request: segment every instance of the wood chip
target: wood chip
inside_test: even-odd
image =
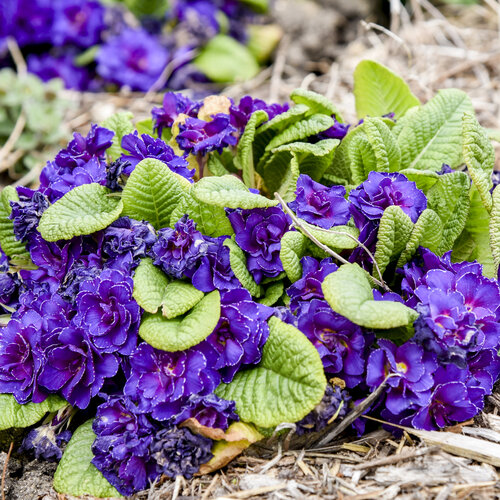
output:
[[[287,488],[287,484],[288,483],[285,482],[274,485],[267,486],[246,490],[232,493],[224,498],[239,499],[244,499],[249,498],[255,496],[261,495],[279,490]]]

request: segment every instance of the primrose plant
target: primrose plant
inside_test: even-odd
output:
[[[364,400],[365,412],[392,424],[433,431],[471,418],[480,412],[500,373],[500,289],[497,276],[500,259],[500,191],[493,183],[494,152],[486,131],[477,123],[469,97],[459,90],[444,90],[422,105],[400,78],[373,61],[362,61],[356,70],[354,90],[359,123],[348,125],[332,103],[320,95],[299,88],[290,95],[291,105],[269,104],[246,95],[238,104],[220,95],[197,102],[170,92],[148,120],[133,124],[131,114],[117,114],[83,136],[79,134],[43,169],[37,189],[7,187],[1,192],[0,217],[2,327],[0,331],[0,430],[27,428],[22,452],[60,461],[54,479],[55,491],[73,495],[114,496],[135,494],[160,478],[205,474],[225,465],[245,447],[271,434],[284,423],[313,443]],[[357,432],[364,433],[365,419],[353,422]]]

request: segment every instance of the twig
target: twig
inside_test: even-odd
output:
[[[220,477],[216,474],[213,478],[206,490],[204,492],[201,498],[201,500],[207,500],[209,496],[214,489],[219,478]]]
[[[279,94],[279,89],[282,77],[283,71],[285,66],[287,54],[290,41],[289,37],[284,36],[281,41],[278,49],[271,78],[270,87],[270,91],[269,98],[270,102],[274,102],[278,100]]]
[[[389,456],[363,463],[357,464],[351,468],[355,470],[359,470],[375,468],[387,465],[391,465],[402,461],[411,459],[419,457],[427,454],[431,454],[440,451],[440,447],[436,446],[428,447],[419,450],[403,452],[399,454]]]
[[[249,498],[279,490],[287,488],[287,483],[278,483],[278,484],[251,489],[232,493],[227,498],[244,499]]]
[[[26,118],[23,110],[19,115],[15,125],[8,138],[0,150],[0,171],[6,170],[1,164],[6,156],[8,155],[21,135],[23,131],[26,124]]]
[[[282,458],[283,457],[282,450],[281,442],[279,442],[278,445],[278,450],[276,456],[260,469],[258,473],[263,474],[276,465]]]
[[[5,493],[5,482],[7,469],[11,454],[13,449],[14,443],[13,441],[12,441],[9,448],[5,461],[2,474],[1,484],[2,496],[2,500],[6,500]]]
[[[24,76],[27,72],[27,66],[23,56],[15,39],[11,37],[7,37],[7,46],[13,60],[16,66],[16,70],[19,76]]]
[[[173,492],[172,496],[172,500],[176,500],[177,499],[179,495],[182,478],[182,476],[178,475],[177,475],[175,479],[174,491]]]

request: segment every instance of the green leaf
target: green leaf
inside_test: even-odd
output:
[[[381,218],[377,236],[375,259],[379,267],[381,273],[383,274],[390,262],[396,257],[400,255],[406,247],[410,239],[414,226],[409,216],[397,205],[393,205],[386,208]],[[377,271],[374,265],[373,275],[377,277]]]
[[[13,221],[9,217],[11,210],[10,201],[18,201],[19,199],[16,191],[13,186],[6,186],[2,191],[0,197],[0,246],[4,253],[9,257],[19,256],[22,259],[26,259],[30,262],[30,256],[26,249],[24,244],[15,238],[13,226]]]
[[[397,267],[402,267],[411,259],[416,252],[419,246],[422,246],[436,253],[440,246],[443,228],[441,220],[435,211],[431,209],[424,210],[415,224],[413,230],[404,250],[398,260]]]
[[[124,135],[131,134],[134,130],[134,126],[131,119],[135,116],[129,111],[122,111],[111,116],[102,122],[102,126],[114,132],[113,143],[105,152],[112,161],[118,160],[124,151],[122,148],[122,140]]]
[[[213,152],[208,155],[207,166],[210,173],[215,176],[221,176],[230,174],[230,171],[226,168],[221,160],[220,156],[217,152]]]
[[[473,182],[478,190],[482,201],[488,212],[492,210],[492,197],[489,190],[493,187],[492,174],[495,163],[495,154],[493,146],[485,130],[479,124],[473,113],[464,113],[463,118],[463,156]]]
[[[167,286],[162,299],[162,313],[167,319],[171,319],[186,313],[198,304],[204,298],[204,293],[197,289],[189,283],[178,281],[173,281]]]
[[[357,114],[359,119],[365,118],[367,116],[382,116],[394,111],[396,120],[400,118],[411,108],[420,105],[418,98],[412,93],[406,82],[386,67],[374,61],[368,60],[364,60],[359,63],[354,72],[354,93],[355,97]]]
[[[285,173],[282,179],[281,185],[279,187],[277,191],[280,196],[282,197],[285,202],[292,202],[295,198],[295,193],[299,176],[300,175],[299,162],[295,153],[292,153],[292,156],[290,160],[290,166]]]
[[[439,180],[440,176],[437,172],[429,170],[408,169],[404,169],[399,172],[404,175],[411,181],[415,182],[418,189],[419,189],[425,193]]]
[[[145,134],[152,136],[154,136],[153,122],[152,118],[147,118],[149,119],[142,120],[136,123],[136,129],[137,131],[140,135]]]
[[[12,428],[24,428],[35,424],[41,420],[46,413],[56,412],[63,407],[69,405],[66,401],[58,396],[50,395],[43,403],[29,403],[21,405],[15,399],[13,395],[9,394],[0,394],[0,431]]]
[[[417,319],[418,315],[414,310],[398,302],[384,301],[375,301],[368,277],[364,270],[356,264],[344,264],[336,271],[328,275],[323,282],[322,287],[325,298],[334,311],[344,316],[354,323],[367,328],[382,329],[396,328],[410,324]]]
[[[428,207],[434,210],[440,218],[443,226],[441,243],[437,251],[439,255],[452,248],[455,241],[465,227],[469,210],[469,197],[470,183],[469,178],[464,172],[454,172],[440,176],[435,185],[427,192]]]
[[[277,202],[266,198],[260,195],[252,193],[248,189],[236,176],[229,175],[218,177],[205,177],[199,180],[194,186],[192,190],[192,195],[200,201],[205,203],[223,208],[239,208],[246,209],[276,206]]]
[[[96,436],[92,429],[92,420],[89,420],[78,428],[74,433],[65,451],[54,476],[54,488],[57,492],[74,496],[88,495],[99,498],[112,497],[121,497],[117,490],[111,485],[91,462],[94,456],[91,448]]]
[[[284,323],[273,316],[269,321],[270,335],[263,349],[262,360],[256,367],[238,372],[230,384],[221,384],[215,391],[220,398],[236,401],[236,410],[242,421],[253,423],[262,427],[272,427],[284,422],[293,423],[303,418],[321,401],[326,388],[326,381],[321,360],[315,348],[301,332],[291,325]]]
[[[255,11],[259,13],[265,13],[268,11],[269,5],[269,1],[267,0],[239,0],[242,4],[246,5]]]
[[[333,249],[355,249],[358,245],[359,231],[357,228],[350,226],[335,226],[328,230],[322,229],[318,227],[301,220],[302,225],[318,240],[325,245]]]
[[[120,217],[124,206],[120,198],[109,196],[111,190],[97,183],[92,183],[75,187],[52,205],[43,213],[38,226],[38,230],[44,239],[51,242],[70,239],[76,236],[87,235],[103,229]]]
[[[290,98],[294,103],[307,105],[309,109],[309,114],[321,113],[330,116],[334,115],[337,121],[342,123],[343,119],[342,116],[336,106],[328,99],[322,95],[312,91],[301,88],[297,88],[290,94]]]
[[[217,325],[220,317],[220,296],[219,291],[215,290],[206,295],[184,316],[171,319],[167,319],[160,313],[152,314],[144,313],[139,330],[139,336],[154,348],[170,352],[181,351],[198,344],[207,338]]]
[[[268,287],[266,289],[263,297],[257,300],[263,305],[272,306],[280,299],[284,292],[284,285],[282,281],[277,282],[273,283]]]
[[[229,36],[219,34],[209,40],[209,41],[200,51],[193,62],[195,66],[211,80],[218,83],[229,83],[237,81],[244,81],[252,78],[259,72],[259,66],[256,60],[248,48]]]
[[[401,150],[401,158],[402,168],[414,168],[418,169],[440,171],[443,163],[448,163],[453,169],[462,163],[462,117],[465,112],[474,112],[470,99],[464,92],[454,89],[439,90],[437,95],[427,103],[412,114],[404,123],[399,133],[398,140]]]
[[[243,182],[250,188],[255,188],[255,176],[253,152],[253,144],[257,127],[269,119],[268,114],[262,110],[257,110],[252,114],[238,143],[236,156],[234,162],[238,169],[242,171]]]
[[[148,258],[142,258],[139,265],[136,269],[133,280],[134,284],[133,296],[137,303],[146,311],[150,313],[156,313],[162,303],[164,294],[169,281],[167,275],[158,267],[154,265],[152,259]]]
[[[183,188],[178,176],[169,169],[167,165],[156,159],[149,158],[141,161],[132,172],[122,193],[123,207],[123,214],[137,220],[147,220],[157,229],[168,227],[171,214],[180,201],[184,194]]]
[[[173,226],[183,215],[187,214],[197,225],[197,229],[205,235],[215,237],[234,234],[233,229],[226,215],[224,208],[202,202],[192,196],[191,194],[193,187],[190,192],[185,195],[174,209],[171,215],[170,225]]]
[[[262,287],[256,283],[254,279],[248,270],[247,265],[246,257],[243,250],[231,239],[226,239],[223,244],[230,249],[230,265],[236,277],[243,287],[244,287],[255,297],[260,297],[262,294]]]
[[[302,277],[302,266],[300,262],[306,251],[307,239],[303,234],[297,231],[288,231],[283,236],[281,240],[280,259],[286,274],[292,283],[298,280]]]
[[[497,186],[493,192],[492,200],[493,200],[490,223],[490,245],[492,253],[494,263],[494,267],[495,275],[497,275],[500,264],[500,188]]]

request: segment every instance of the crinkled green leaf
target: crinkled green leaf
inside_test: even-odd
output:
[[[170,224],[172,227],[183,215],[187,214],[197,225],[197,230],[208,236],[215,237],[235,234],[224,209],[222,207],[205,203],[193,197],[191,194],[193,188],[191,188],[190,193],[186,194],[172,212]]]
[[[91,448],[96,436],[92,429],[92,420],[89,420],[78,428],[74,433],[65,451],[54,476],[54,488],[57,492],[74,496],[88,495],[99,498],[112,497],[121,497],[117,490],[107,481],[101,473],[91,462],[94,456]]]
[[[454,172],[440,176],[435,185],[427,191],[428,207],[432,209],[437,213],[441,220],[443,225],[441,243],[438,249],[438,254],[442,254],[452,248],[455,241],[465,227],[469,210],[469,197],[470,183],[469,178],[464,172]]]
[[[171,319],[186,313],[190,310],[203,299],[204,293],[197,289],[189,283],[180,281],[173,281],[165,288],[162,300],[162,313],[167,319]]]
[[[337,121],[343,122],[342,116],[336,106],[328,99],[324,96],[315,92],[301,88],[297,88],[290,94],[290,98],[294,103],[307,105],[311,114],[320,113],[330,116],[334,115]]]
[[[441,220],[435,211],[431,209],[425,209],[422,213],[413,228],[413,230],[404,250],[401,254],[396,267],[403,267],[413,256],[420,245],[435,252],[439,249],[442,237],[442,224]]]
[[[220,317],[220,296],[219,291],[214,290],[203,297],[187,314],[171,319],[167,319],[160,312],[155,314],[144,313],[139,330],[139,334],[141,338],[156,349],[172,352],[184,350],[198,344],[207,338],[214,329],[218,322]]]
[[[356,103],[356,109],[359,120],[368,116],[381,116],[393,112],[396,119],[401,118],[410,108],[421,105],[418,98],[412,93],[406,82],[386,67],[374,61],[368,60],[363,60],[357,66],[354,73],[354,92]]]
[[[254,297],[260,297],[262,294],[262,287],[256,283],[254,279],[248,270],[246,257],[243,250],[231,239],[226,239],[223,244],[230,249],[230,265],[232,270],[242,286],[246,288]]]
[[[302,277],[302,266],[300,262],[306,251],[307,239],[303,234],[297,231],[288,231],[283,236],[281,240],[280,257],[283,267],[287,275],[291,282],[295,282]]]
[[[69,239],[77,236],[90,234],[105,228],[120,217],[124,205],[119,197],[109,196],[111,190],[97,183],[92,183],[75,187],[52,205],[43,213],[38,226],[38,230],[44,239],[50,242]]]
[[[269,207],[277,205],[277,202],[260,195],[250,192],[246,186],[236,176],[229,175],[218,177],[205,177],[199,180],[194,186],[192,190],[192,195],[200,201],[205,203],[223,208],[239,208],[248,209],[262,207]]]
[[[123,214],[137,220],[147,220],[157,229],[168,227],[171,214],[184,195],[184,190],[178,175],[171,171],[166,164],[156,159],[149,158],[141,161],[132,172],[122,193],[123,207]]]
[[[464,92],[454,89],[446,89],[438,92],[436,96],[412,114],[399,131],[398,141],[401,149],[401,158],[402,168],[412,168],[439,171],[444,163],[449,164],[453,169],[462,163],[462,117],[465,112],[474,112],[470,99]]]
[[[136,127],[135,127],[139,135],[146,134],[152,136],[156,135],[155,134],[153,128],[154,126],[152,118],[147,118],[149,119],[142,120],[136,123]]]
[[[383,274],[390,262],[400,255],[406,247],[410,239],[414,226],[410,218],[399,206],[395,205],[386,208],[381,218],[377,236],[376,251],[374,256],[381,273]],[[374,265],[373,276],[379,276]]]
[[[135,271],[133,280],[134,284],[133,296],[137,303],[146,311],[150,313],[156,313],[162,303],[164,294],[169,281],[167,275],[158,267],[154,265],[152,259],[148,258],[143,258]]]
[[[207,166],[210,173],[215,176],[220,176],[227,175],[231,173],[225,166],[222,162],[220,156],[217,152],[213,152],[208,155]]]
[[[262,110],[257,110],[252,114],[238,143],[236,156],[234,162],[238,169],[242,171],[242,177],[245,184],[250,188],[255,188],[255,174],[253,152],[253,144],[257,127],[269,119],[268,114]]]
[[[272,306],[280,299],[283,294],[284,290],[284,285],[282,281],[277,282],[273,283],[265,289],[264,296],[257,301],[263,305]]]
[[[18,196],[14,187],[10,186],[3,187],[0,197],[0,247],[7,256],[12,257],[16,256],[23,260],[31,261],[30,256],[23,243],[15,238],[13,226],[13,221],[9,217],[12,210],[9,201],[18,201]]]
[[[493,192],[493,201],[490,222],[490,245],[492,253],[495,269],[495,273],[497,273],[500,265],[500,188],[497,186]]]
[[[107,156],[113,161],[119,158],[124,151],[121,146],[123,136],[130,134],[134,131],[134,126],[132,122],[133,117],[133,113],[129,112],[119,112],[114,114],[103,122],[102,126],[114,132],[113,143],[106,151]]]
[[[284,422],[296,422],[309,413],[321,400],[326,388],[326,381],[321,360],[314,346],[300,331],[291,325],[284,323],[273,316],[269,321],[270,335],[263,349],[262,359],[256,367],[238,372],[230,384],[221,384],[215,391],[220,398],[236,401],[236,410],[242,421],[253,423],[262,427],[272,427]]]
[[[300,175],[299,164],[296,153],[292,153],[290,161],[290,167],[283,176],[281,184],[277,191],[280,196],[282,197],[285,202],[292,202],[295,198],[295,193],[299,176]]]
[[[373,292],[367,275],[363,269],[356,264],[344,264],[336,271],[328,275],[323,282],[322,287],[325,298],[334,311],[344,316],[354,323],[367,328],[382,329],[397,328],[414,322],[418,316],[415,311],[399,302],[385,301],[374,301]]]
[[[56,412],[68,404],[66,401],[58,396],[50,395],[43,403],[29,403],[21,405],[15,399],[13,395],[9,394],[0,394],[0,431],[12,428],[24,428],[35,424],[41,420],[46,413]]]
[[[438,181],[440,177],[438,173],[434,171],[428,170],[408,169],[404,169],[399,172],[404,175],[411,181],[415,182],[418,189],[422,190],[425,194]]]
[[[333,249],[353,249],[358,246],[359,230],[355,227],[343,225],[344,226],[335,226],[328,230],[322,229],[315,226],[304,221],[301,221],[302,225],[318,240],[325,245]]]
[[[488,212],[490,212],[492,207],[492,198],[490,190],[493,186],[492,179],[492,174],[495,162],[495,154],[493,146],[485,130],[480,125],[475,117],[473,113],[464,113],[463,118],[463,156],[473,182],[478,190],[480,197]]]

